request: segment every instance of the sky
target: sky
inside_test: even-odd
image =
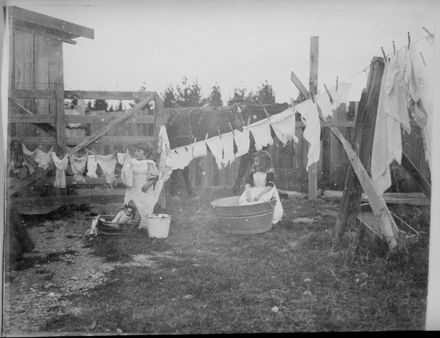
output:
[[[242,88],[255,92],[265,80],[275,89],[276,102],[287,102],[297,97],[298,91],[290,80],[290,74],[293,70],[307,87],[309,79],[310,41],[312,36],[319,36],[318,91],[324,90],[324,83],[329,88],[335,85],[337,76],[341,82],[347,79],[352,83],[351,100],[359,101],[361,89],[365,87],[368,67],[373,56],[381,56],[381,45],[387,53],[391,53],[393,39],[397,48],[406,46],[408,31],[413,41],[426,35],[422,28],[435,29],[431,10],[435,0],[417,1],[371,1],[313,0],[306,1],[282,0],[260,1],[199,0],[123,1],[111,0],[105,1],[15,0],[11,4],[94,29],[95,39],[77,38],[77,45],[64,44],[64,73],[66,90],[136,91],[145,83],[148,90],[163,93],[169,85],[175,86],[181,83],[183,77],[187,77],[190,83],[197,81],[201,87],[203,96],[208,96],[214,84],[220,86],[224,103],[232,96],[235,88]]]

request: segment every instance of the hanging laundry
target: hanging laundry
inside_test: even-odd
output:
[[[333,100],[332,109],[334,110],[338,108],[341,104],[347,104],[350,91],[351,87],[351,83],[341,83],[338,85],[338,89],[334,88],[333,88],[329,90],[330,94],[331,95]]]
[[[421,62],[420,57],[417,53],[414,42],[410,47],[406,54],[406,66],[405,70],[404,79],[407,88],[408,94],[408,107],[414,118],[417,124],[422,128],[426,125],[427,121],[427,114],[425,110],[421,101],[421,95],[422,89],[424,85],[423,73],[421,71]]]
[[[218,169],[220,170],[222,169],[223,149],[223,144],[221,138],[218,136],[214,136],[216,137],[208,138],[206,141],[207,145],[215,159]]]
[[[391,185],[391,173],[390,165],[393,160],[396,160],[400,165],[402,156],[401,125],[399,121],[395,119],[390,115],[386,114],[384,108],[385,99],[387,95],[387,89],[385,78],[387,80],[390,64],[386,61],[384,69],[378,103],[374,137],[373,142],[371,164],[371,178],[379,194],[381,194],[387,190]]]
[[[85,169],[87,161],[87,157],[86,156],[80,157],[74,156],[76,155],[71,155],[70,158],[70,163],[72,171],[74,175],[73,178],[73,183],[76,183],[85,182],[85,180],[83,176],[83,173]]]
[[[25,155],[31,157],[33,159],[34,159],[37,151],[38,147],[33,151],[29,150],[22,142],[21,146],[22,144],[22,150]]]
[[[194,143],[193,146],[193,159],[203,157],[207,155],[206,141],[204,139],[203,141],[199,141]]]
[[[383,77],[382,86],[385,86],[385,90],[383,98],[383,109],[385,114],[399,122],[406,131],[410,134],[411,130],[409,116],[407,106],[407,92],[405,88],[404,75],[407,49],[401,49],[391,56],[387,69],[386,76]]]
[[[268,119],[267,118],[262,120],[261,120],[250,125],[249,126],[251,132],[254,138],[255,142],[255,147],[257,151],[262,150],[263,147],[273,144],[273,140],[271,134],[270,127],[270,123]]]
[[[98,177],[96,173],[98,163],[97,163],[96,159],[96,155],[88,155],[87,158],[87,176],[91,178],[96,178]]]
[[[124,164],[126,156],[126,153],[118,153],[116,154],[117,158],[117,163],[118,163],[122,165]]]
[[[183,146],[170,150],[170,153],[166,160],[166,165],[173,169],[173,170],[178,169],[183,169],[187,166],[188,166],[192,159],[192,145],[186,145],[188,146]]]
[[[116,179],[115,174],[115,168],[117,160],[116,156],[114,154],[111,154],[107,155],[96,155],[96,160],[98,164],[102,170],[104,174],[106,183],[112,184]]]
[[[234,151],[234,147],[233,143],[234,141],[232,132],[229,132],[221,135],[223,136],[221,137],[223,145],[223,152],[222,165],[225,167],[235,160]]]
[[[243,155],[248,153],[250,145],[250,141],[249,128],[248,126],[244,126],[242,131],[236,130],[234,132],[234,140],[237,148],[237,152],[235,153],[235,157],[237,158],[243,156]]]
[[[296,130],[295,114],[292,108],[289,108],[284,111],[278,114],[270,116],[270,120],[272,128],[275,134],[282,144],[285,145],[291,140],[293,140],[298,144],[298,139],[295,134]]]
[[[54,187],[59,188],[66,188],[66,176],[65,171],[67,170],[68,164],[68,157],[67,153],[61,160],[57,157],[55,152],[51,151],[49,154],[56,168],[56,174],[55,178]]]
[[[170,153],[170,144],[166,129],[163,124],[160,128],[158,135],[158,151],[160,154],[158,169],[159,171],[159,180],[162,180],[164,182],[168,180],[173,170],[171,167],[167,166],[166,161]]]
[[[293,107],[297,111],[301,114],[306,126],[304,130],[303,136],[309,143],[307,170],[308,171],[309,167],[314,163],[318,162],[320,157],[320,140],[321,130],[320,123],[317,106],[313,101],[309,99]]]
[[[35,152],[35,155],[34,160],[38,163],[38,167],[45,169],[49,166],[51,162],[51,158],[50,153],[47,153],[43,151],[39,148],[37,148]]]
[[[318,104],[322,114],[324,118],[333,116],[333,111],[334,107],[331,102],[329,96],[326,91],[323,92],[315,96],[315,102]]]
[[[434,99],[435,77],[435,41],[433,37],[428,36],[412,44],[409,51],[411,55],[412,66],[415,76],[409,78],[413,82],[411,87],[416,87],[415,92],[419,94],[420,99],[417,103],[412,105],[413,115],[417,123],[422,129],[422,134],[424,143],[425,153],[429,166],[431,166],[432,146],[432,131],[433,119]]]

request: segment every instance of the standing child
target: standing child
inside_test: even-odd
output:
[[[261,150],[254,154],[252,162],[251,172],[246,181],[245,190],[239,198],[239,205],[246,205],[265,202],[272,200],[276,200],[272,223],[275,224],[279,222],[283,215],[283,209],[278,192],[275,186],[275,180],[274,169],[270,155],[267,151]]]

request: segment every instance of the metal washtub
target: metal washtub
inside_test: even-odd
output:
[[[222,231],[232,234],[257,234],[269,231],[272,227],[272,222],[274,207],[276,202],[273,200],[271,201],[248,205],[238,205],[239,196],[233,196],[215,200],[211,203],[219,225]]]

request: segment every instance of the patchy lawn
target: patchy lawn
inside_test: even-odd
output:
[[[227,190],[202,192],[199,199],[184,199],[172,202],[168,211],[173,217],[168,239],[150,239],[144,230],[136,230],[119,237],[99,237],[89,242],[79,237],[69,237],[75,245],[56,251],[60,254],[71,254],[77,282],[84,274],[81,269],[93,269],[87,273],[100,272],[99,281],[91,284],[85,279],[86,288],[63,291],[63,285],[53,292],[59,296],[61,309],[46,315],[39,326],[22,327],[21,331],[76,332],[136,332],[165,334],[322,331],[424,330],[427,286],[429,229],[429,212],[427,208],[405,206],[393,209],[422,234],[419,242],[411,247],[409,253],[385,257],[380,250],[373,251],[359,241],[358,231],[352,228],[337,249],[332,247],[332,231],[339,204],[326,200],[309,201],[297,198],[283,201],[285,219],[268,232],[256,235],[228,235],[220,231],[209,203],[214,199],[228,195]],[[86,212],[74,211],[67,224],[63,224],[53,232],[68,231],[83,234],[91,219]],[[66,272],[71,282],[72,274],[66,261],[46,262],[42,260],[37,268],[32,267],[16,272],[14,279],[24,282],[23,274],[46,265],[56,264],[60,275]],[[34,303],[49,297],[43,283]],[[94,263],[78,265],[84,255]],[[11,300],[19,290],[10,285]],[[7,315],[14,316],[16,309],[12,306]],[[115,210],[113,206],[101,206],[102,210]],[[9,328],[13,331],[14,323],[9,322]],[[29,292],[23,287],[19,292]]]

